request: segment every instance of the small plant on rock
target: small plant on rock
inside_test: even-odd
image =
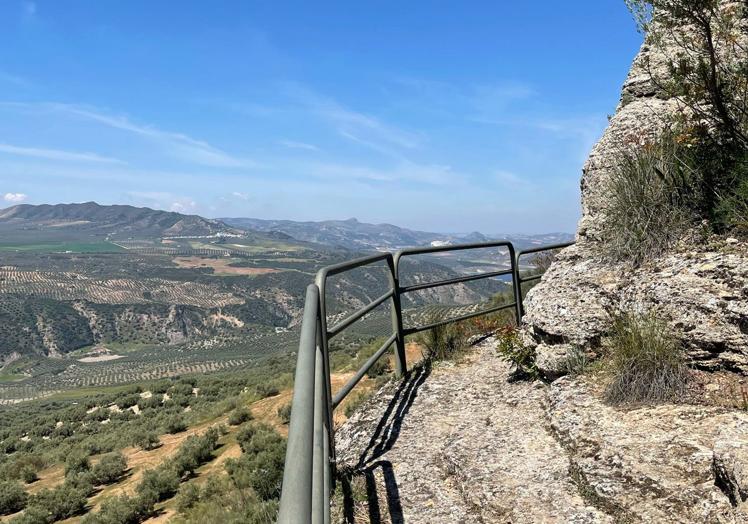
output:
[[[608,357],[607,368],[611,378],[605,392],[606,398],[610,403],[677,401],[685,394],[689,374],[681,345],[669,330],[667,324],[652,312],[642,314],[624,314],[614,324],[612,334],[608,341]]]
[[[499,354],[503,359],[511,364],[513,371],[512,379],[527,379],[534,380],[539,376],[535,361],[535,352],[534,348],[528,346],[523,343],[517,329],[512,326],[507,326],[498,331],[498,344],[497,349]]]
[[[469,334],[466,326],[461,323],[450,324],[437,326],[428,330],[419,337],[418,342],[427,348],[426,358],[430,360],[446,360],[455,357],[457,353],[468,345]]]

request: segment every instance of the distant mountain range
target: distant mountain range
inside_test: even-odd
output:
[[[553,233],[533,235],[507,234],[494,234],[488,235],[477,232],[466,234],[447,234],[412,230],[389,224],[371,224],[357,221],[357,219],[301,222],[288,220],[267,220],[251,218],[219,218],[222,223],[238,228],[263,232],[279,232],[290,236],[297,240],[353,250],[389,250],[412,246],[483,242],[494,240],[510,240],[522,248],[533,245],[549,244],[573,240],[573,235],[566,233]]]
[[[113,239],[194,236],[208,236],[220,234],[233,235],[243,235],[243,231],[231,227],[221,221],[208,219],[198,216],[124,205],[100,205],[94,202],[46,205],[31,205],[23,204],[0,210],[0,237],[8,240],[19,235],[34,236],[41,240],[74,239]]]
[[[573,239],[572,235],[565,233],[553,233],[533,235],[471,233],[467,234],[449,234],[412,230],[389,224],[372,224],[360,222],[356,219],[303,222],[287,220],[266,220],[251,218],[231,218],[209,219],[200,216],[124,205],[103,205],[93,202],[82,203],[33,205],[23,204],[0,210],[0,240],[10,242],[20,238],[26,241],[32,238],[41,241],[74,240],[82,241],[225,236],[239,236],[256,241],[269,240],[295,241],[355,251],[392,250],[410,246],[443,245],[508,239],[521,248],[537,244],[549,244]]]

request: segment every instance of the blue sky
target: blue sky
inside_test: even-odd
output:
[[[579,179],[583,161],[614,111],[628,67],[642,40],[621,0],[502,2],[391,1],[361,2],[146,1],[4,0],[0,7],[0,205],[94,201],[148,206],[210,216],[241,216],[310,220],[350,218],[441,231],[528,232],[573,231],[579,215]]]

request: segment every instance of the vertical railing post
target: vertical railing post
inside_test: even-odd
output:
[[[522,293],[518,260],[514,247],[512,243],[508,243],[512,275],[512,282],[514,297],[516,322],[518,326],[521,324],[521,320],[524,314],[522,302]]]
[[[392,298],[392,302],[391,317],[393,333],[396,335],[395,344],[396,376],[399,378],[404,376],[407,372],[407,365],[402,315],[401,297],[399,281],[399,267],[400,253],[398,252],[393,258],[391,257],[387,260],[390,272],[389,277],[391,288],[393,293]]]

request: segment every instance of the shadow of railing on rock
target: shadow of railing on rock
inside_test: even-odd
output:
[[[397,482],[391,462],[379,459],[393,447],[399,437],[403,422],[415,400],[419,390],[431,372],[431,362],[425,362],[411,370],[399,385],[383,414],[373,434],[355,466],[341,473],[340,480],[343,497],[343,514],[346,523],[355,523],[355,501],[351,486],[352,480],[356,477],[363,477],[366,485],[366,502],[369,522],[374,523],[385,521],[395,524],[403,523],[403,514]],[[376,478],[378,470],[381,472],[386,499],[386,508],[382,507]],[[383,509],[387,512],[382,514]]]

